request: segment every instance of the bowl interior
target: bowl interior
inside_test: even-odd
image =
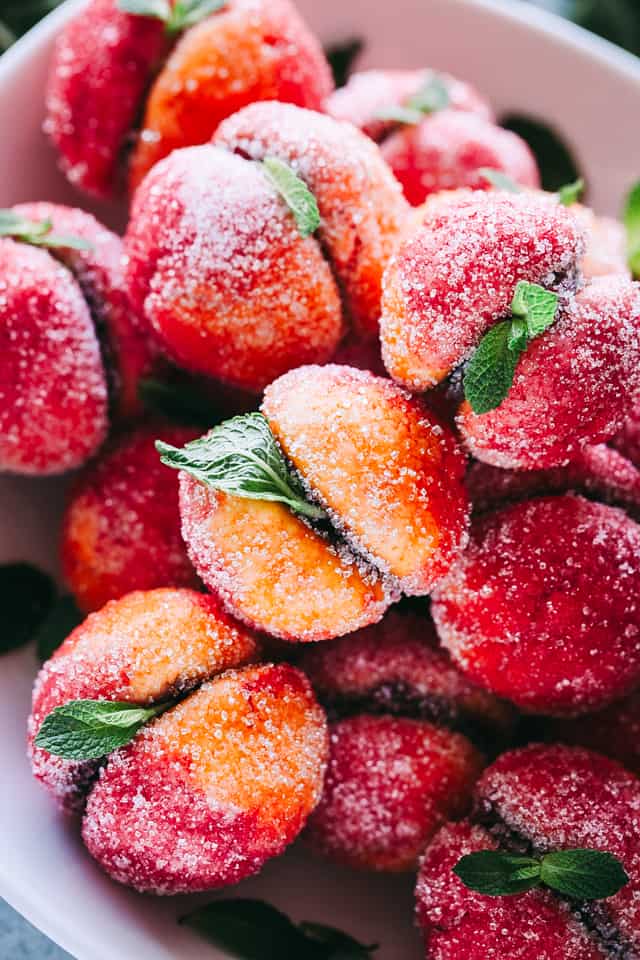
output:
[[[639,173],[635,119],[640,105],[640,68],[633,58],[567,24],[518,2],[501,3],[483,0],[369,0],[353,5],[340,0],[300,0],[300,6],[326,42],[362,35],[366,45],[362,66],[434,65],[470,80],[493,99],[499,111],[514,110],[542,117],[562,130],[573,146],[590,185],[592,203],[602,212],[617,213],[622,195]],[[3,772],[0,796],[0,893],[79,960],[163,960],[221,956],[174,922],[193,901],[180,898],[164,902],[136,895],[106,880],[83,851],[76,824],[61,818],[31,778],[24,751],[25,724],[36,663],[32,649],[3,658],[0,667],[0,762]],[[297,847],[284,858],[268,865],[261,876],[241,885],[241,895],[266,898],[298,918],[340,925],[366,942],[380,941],[380,960],[417,960],[423,953],[412,925],[412,877],[373,877],[313,862]],[[55,159],[41,132],[43,89],[52,40],[58,26],[84,1],[73,0],[54,14],[0,60],[0,171],[0,207],[22,200],[47,199],[79,204],[83,203],[56,171]],[[0,482],[0,561],[27,560],[55,572],[57,525],[66,482],[3,478]],[[94,205],[93,210],[112,226],[123,225],[124,209]]]

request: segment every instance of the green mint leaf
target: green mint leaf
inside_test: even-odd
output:
[[[560,188],[557,193],[559,202],[565,206],[571,206],[578,202],[584,193],[585,187],[585,182],[583,178],[579,178],[573,182],[565,185]]]
[[[169,383],[154,379],[141,380],[138,389],[138,396],[146,411],[177,423],[210,428],[219,418],[212,405],[211,400],[195,383]]]
[[[512,312],[514,317],[522,319],[526,326],[527,335],[530,340],[545,332],[555,321],[558,302],[558,295],[537,284],[521,281],[517,285],[512,304]]]
[[[425,116],[445,109],[449,106],[451,100],[448,86],[441,76],[435,73],[430,75],[420,89],[406,101],[407,108],[416,110]]]
[[[527,327],[524,319],[518,316],[514,316],[509,334],[508,345],[509,350],[518,352],[519,353],[523,352],[526,348],[528,340]]]
[[[342,42],[332,45],[325,49],[325,55],[332,70],[335,86],[340,88],[346,84],[354,68],[356,60],[363,50],[365,45],[363,38],[355,37]]]
[[[523,187],[506,174],[493,168],[483,167],[478,172],[482,177],[485,180],[497,189],[512,193],[519,193],[523,192]]]
[[[550,192],[557,192],[565,185],[580,179],[580,173],[571,151],[557,132],[543,122],[525,115],[513,114],[501,119],[502,126],[516,133],[527,142],[536,158],[540,172],[543,188]]]
[[[34,633],[46,617],[55,601],[56,589],[53,580],[46,574],[29,564],[15,563],[0,566],[0,607],[2,611],[2,628],[0,632],[0,654],[9,652],[22,646],[31,640]]]
[[[327,960],[370,960],[371,955],[379,949],[379,944],[364,945],[351,936],[336,928],[322,924],[311,922],[302,922],[299,926],[300,931],[312,940],[323,946],[326,950]]]
[[[506,320],[496,324],[485,334],[467,365],[464,376],[464,394],[474,413],[484,414],[498,407],[507,396],[512,385],[520,352],[510,346],[513,342],[511,320]]]
[[[84,614],[79,610],[72,596],[65,596],[59,598],[35,632],[34,637],[38,659],[43,662],[50,658],[53,654],[69,635],[84,619]]]
[[[319,228],[321,220],[316,198],[304,182],[296,174],[290,166],[275,157],[267,157],[262,163],[263,168],[271,183],[286,202],[294,216],[300,232],[304,238],[310,236]]]
[[[295,512],[315,520],[326,519],[326,514],[322,509],[306,501],[302,488],[290,470],[265,418],[261,413],[251,413],[228,420],[200,439],[193,441],[178,449],[160,441],[155,442],[164,464],[175,469],[184,470],[203,483],[227,494],[250,499],[283,502]]]
[[[519,894],[539,885],[541,868],[540,862],[530,857],[513,855],[492,850],[486,850],[463,856],[455,866],[453,872],[471,890],[489,896],[499,896]]]
[[[630,191],[626,200],[623,219],[627,234],[627,248],[629,266],[635,278],[640,278],[640,181],[638,181]]]
[[[129,743],[146,723],[166,710],[171,704],[158,705],[147,708],[126,702],[99,700],[74,700],[56,708],[45,718],[35,739],[35,744],[53,755],[75,760],[98,759]]]
[[[79,237],[58,235],[52,232],[53,225],[51,220],[35,221],[28,220],[16,214],[10,210],[0,210],[0,236],[10,237],[18,241],[47,248],[63,248],[83,250],[91,249],[91,244]]]
[[[198,909],[182,918],[179,922],[190,927],[206,940],[239,960],[283,960],[288,957],[303,960],[307,957],[320,960],[320,956],[309,952],[306,938],[287,916],[269,904],[257,900],[238,899],[216,901]]]
[[[208,16],[220,10],[226,6],[227,0],[177,0],[167,21],[167,31],[171,36],[182,32],[190,27],[195,25]]]
[[[406,125],[418,125],[424,118],[424,114],[419,110],[398,105],[383,108],[376,112],[376,119]]]
[[[616,857],[609,853],[588,849],[575,849],[553,852],[542,857],[540,872],[542,882],[558,892],[570,897],[581,900],[603,899],[614,895],[629,882],[629,878],[622,865]]]
[[[118,0],[117,5],[119,10],[123,12],[138,16],[153,18],[168,23],[172,15],[170,0]]]

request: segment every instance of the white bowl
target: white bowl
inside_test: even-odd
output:
[[[600,212],[616,214],[625,191],[640,173],[636,119],[640,112],[640,62],[611,46],[552,16],[515,0],[361,0],[358,4],[337,0],[299,0],[301,7],[326,42],[362,35],[367,43],[363,66],[432,65],[473,81],[500,109],[532,113],[556,125],[572,145],[591,186],[591,200]],[[221,959],[221,955],[174,922],[192,901],[142,898],[108,881],[83,851],[76,825],[59,816],[30,775],[24,749],[25,725],[36,662],[31,648],[0,660],[0,894],[41,929],[80,960],[159,960],[199,958]],[[412,878],[370,877],[311,861],[297,848],[268,866],[259,878],[241,884],[240,895],[267,898],[296,917],[338,925],[367,941],[380,941],[379,960],[416,960],[423,955],[416,932],[412,931]],[[67,3],[1,58],[0,69],[0,207],[22,200],[41,199],[83,203],[56,171],[55,158],[41,133],[43,88],[53,36],[65,20],[83,3]],[[56,532],[64,481],[0,480],[0,561],[27,560],[56,572]],[[123,210],[96,208],[113,225],[122,221]]]

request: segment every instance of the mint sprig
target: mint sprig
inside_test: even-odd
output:
[[[195,25],[208,16],[226,6],[227,0],[178,0],[172,5],[169,0],[118,0],[118,8],[122,11],[130,14],[159,20],[164,23],[167,34],[174,36]]]
[[[376,118],[381,120],[390,121],[406,125],[417,125],[428,115],[446,109],[450,104],[450,99],[449,87],[442,77],[433,72],[426,80],[417,92],[408,98],[404,104],[387,106],[376,113]]]
[[[98,759],[129,743],[143,726],[169,708],[172,703],[164,703],[146,708],[127,702],[83,699],[71,701],[55,709],[46,716],[35,739],[35,745],[53,755],[72,760],[85,760]]]
[[[629,267],[634,277],[640,279],[640,180],[631,189],[626,199],[623,217],[627,235],[627,251]]]
[[[181,918],[179,922],[191,928],[210,943],[240,960],[283,960],[288,957],[297,960],[368,960],[377,946],[366,946],[341,931],[315,923],[294,924],[288,916],[266,902],[248,899],[219,900],[204,906]]]
[[[492,168],[484,167],[478,170],[479,175],[496,189],[512,193],[522,193],[524,188],[509,176],[501,171]]]
[[[282,502],[295,512],[313,520],[327,519],[325,511],[306,500],[303,489],[288,466],[265,417],[260,413],[251,413],[228,420],[200,439],[190,442],[180,449],[160,441],[155,444],[165,465],[188,473],[206,485],[224,493],[249,499]]]
[[[489,896],[507,896],[521,893],[542,885],[577,900],[592,900],[603,899],[614,895],[629,882],[629,878],[620,861],[610,853],[581,848],[550,853],[540,858],[520,856],[493,850],[481,851],[463,856],[453,869],[454,874],[471,890]]]
[[[512,317],[496,324],[484,335],[466,367],[464,378],[464,394],[474,413],[483,414],[497,408],[507,396],[512,386],[517,363],[531,341],[546,331],[555,322],[558,300],[558,295],[536,284],[522,281],[517,285],[511,307]]]
[[[49,248],[61,248],[81,250],[87,250],[92,249],[91,244],[77,236],[57,234],[53,232],[53,224],[51,220],[33,221],[20,216],[9,209],[1,209],[0,214],[0,236],[8,237],[31,245]]]
[[[294,216],[300,232],[303,237],[311,236],[320,226],[321,220],[318,205],[314,195],[303,180],[299,177],[291,167],[276,157],[269,156],[261,163],[264,171],[271,183],[283,198]]]
[[[585,190],[585,182],[583,178],[578,179],[561,187],[557,193],[558,200],[562,205],[570,207],[579,201]]]

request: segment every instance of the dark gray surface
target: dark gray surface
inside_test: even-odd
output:
[[[5,960],[72,960],[70,955],[56,946],[23,919],[4,901],[0,899],[0,959]]]

